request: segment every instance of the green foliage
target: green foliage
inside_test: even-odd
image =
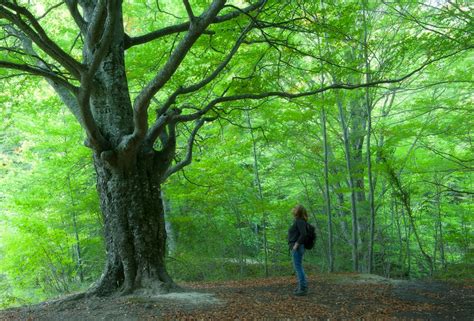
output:
[[[2,171],[1,184],[4,188],[2,198],[0,263],[2,292],[1,306],[37,301],[49,296],[72,291],[91,283],[99,275],[104,261],[100,219],[88,151],[85,147],[80,147],[82,135],[72,116],[65,112],[51,92],[38,89],[34,103],[27,95],[18,95],[15,102],[19,107],[16,112],[9,115],[10,126],[4,131],[2,155]],[[78,239],[81,250],[81,267],[78,266]]]
[[[221,117],[200,130],[194,151],[193,163],[169,179],[163,186],[168,226],[168,267],[173,277],[180,281],[209,280],[265,276],[265,263],[271,275],[289,274],[291,269],[286,241],[287,230],[292,220],[290,209],[299,202],[307,207],[318,234],[317,247],[304,257],[312,272],[328,271],[328,214],[325,209],[324,182],[324,147],[322,137],[322,108],[327,113],[328,163],[335,264],[335,271],[351,271],[351,204],[339,106],[348,125],[351,159],[358,200],[361,271],[366,271],[370,220],[368,198],[365,89],[331,91],[291,100],[273,99],[234,102],[217,106],[208,115]],[[430,269],[421,249],[431,257],[434,278],[473,278],[473,187],[474,149],[472,133],[474,57],[470,49],[454,56],[456,51],[472,43],[472,25],[468,20],[470,13],[450,5],[441,8],[405,1],[382,3],[369,1],[367,23],[370,79],[375,80],[403,78],[427,61],[436,60],[402,82],[373,86],[367,91],[372,105],[372,168],[375,184],[376,219],[375,223],[374,272],[388,277],[407,278],[430,276]],[[60,103],[46,83],[16,76],[0,81],[0,101],[2,123],[0,161],[0,307],[39,301],[52,296],[85,288],[100,276],[105,260],[102,227],[90,152],[82,144],[84,137],[79,126]],[[262,19],[268,22],[286,21],[282,28],[264,28],[252,31],[231,62],[205,90],[178,99],[177,106],[200,105],[212,96],[283,90],[294,93],[304,89],[316,89],[332,83],[364,83],[365,77],[363,1],[290,1],[281,7],[274,3]],[[177,88],[195,83],[204,78],[222,62],[235,42],[235,36],[249,20],[244,16],[227,24],[209,26],[212,34],[202,36],[185,59],[183,65],[155,98],[160,104]],[[153,76],[182,37],[183,33],[129,49],[126,56],[127,74],[132,96]],[[126,32],[137,36],[188,19],[181,1],[159,1],[162,11],[155,15],[149,14],[151,2],[128,1],[124,3]],[[81,54],[71,41],[75,36],[71,20],[65,10],[57,9],[59,19],[46,18],[47,32],[74,56]],[[188,127],[179,123],[177,160],[184,157]],[[24,57],[0,51],[0,60],[31,63]],[[191,1],[196,12],[203,11],[210,1]],[[278,50],[260,40],[265,36]],[[0,68],[0,78],[12,75]],[[183,114],[192,113],[193,109],[183,108]],[[450,54],[449,59],[435,59]]]

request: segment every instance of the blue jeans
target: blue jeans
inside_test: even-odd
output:
[[[304,245],[300,244],[297,249],[298,250],[291,250],[292,258],[294,269],[295,270],[298,282],[298,286],[301,290],[307,288],[307,283],[302,263],[305,250]]]

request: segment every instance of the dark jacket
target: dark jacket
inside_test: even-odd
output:
[[[298,219],[295,219],[291,227],[289,228],[288,233],[288,244],[292,247],[296,241],[299,244],[303,244],[305,240],[307,233],[306,225],[306,221],[300,218],[296,218]]]

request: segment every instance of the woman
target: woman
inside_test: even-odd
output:
[[[299,296],[303,296],[307,294],[308,290],[306,278],[302,265],[303,257],[305,249],[304,244],[307,232],[306,228],[308,217],[306,209],[301,205],[297,205],[292,209],[292,213],[294,218],[294,222],[288,231],[288,242],[290,247],[294,269],[297,277],[298,285],[294,293],[295,295]]]

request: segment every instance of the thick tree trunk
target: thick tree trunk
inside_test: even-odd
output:
[[[160,158],[158,153],[149,147],[137,143],[127,150],[120,147],[123,138],[133,133],[133,112],[125,69],[124,54],[124,35],[121,9],[119,9],[112,30],[111,40],[107,53],[103,58],[94,73],[88,101],[82,103],[89,104],[94,121],[108,145],[108,150],[98,150],[94,147],[94,161],[97,177],[97,189],[103,216],[106,251],[106,267],[100,279],[89,292],[98,295],[108,295],[116,292],[127,293],[149,293],[166,292],[175,285],[167,272],[165,264],[166,246],[166,234],[164,214],[160,185],[164,174],[170,163],[169,156]],[[99,49],[102,35],[88,32],[83,50],[84,62],[91,65]],[[86,21],[94,21],[99,3],[82,1]],[[113,17],[104,15],[102,19],[112,20]]]
[[[159,172],[154,171],[152,157],[138,157],[136,164],[127,171],[118,171],[110,168],[101,160],[95,157],[95,166],[97,174],[97,186],[105,227],[105,236],[107,255],[105,270],[99,282],[93,290],[94,294],[105,295],[119,291],[126,294],[133,292],[147,293],[166,292],[175,285],[168,274],[165,265],[166,243],[166,235],[163,206],[161,196]]]

